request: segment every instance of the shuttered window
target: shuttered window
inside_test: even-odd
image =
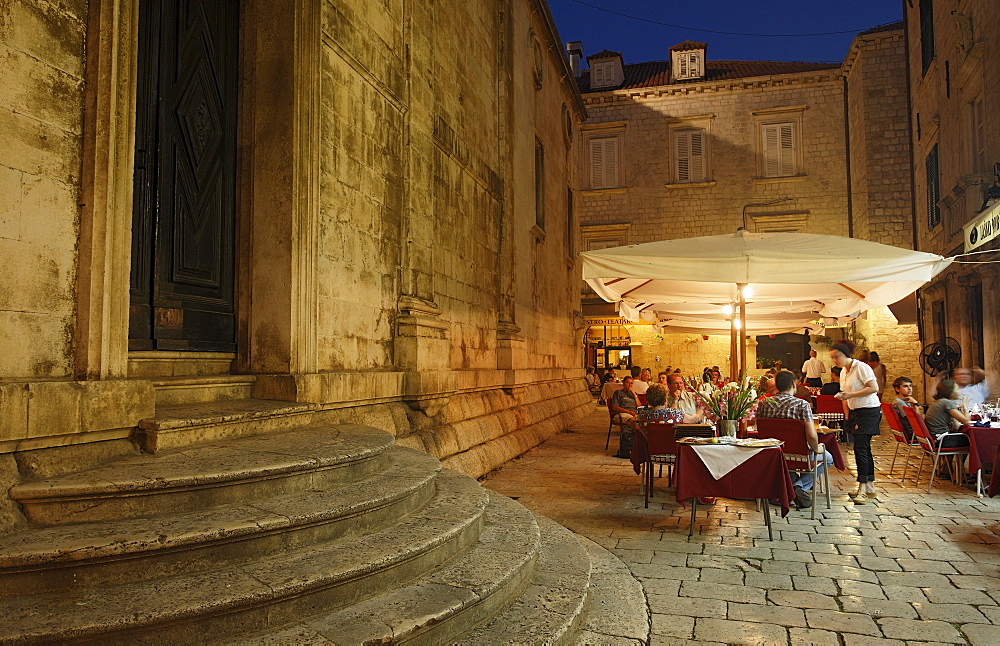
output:
[[[940,210],[938,203],[940,200],[940,186],[938,156],[938,146],[936,143],[931,151],[927,156],[925,162],[926,186],[926,190],[928,221],[928,229],[932,229],[940,223],[941,217]]]
[[[619,187],[619,137],[601,137],[589,139],[590,185],[592,189]]]
[[[762,126],[763,172],[764,177],[778,177],[793,176],[798,173],[797,164],[797,137],[795,123],[788,123],[766,124]]]
[[[703,182],[707,180],[706,135],[704,130],[698,129],[696,130],[679,130],[674,132],[674,182],[681,183]]]
[[[925,74],[932,63],[935,56],[933,10],[932,0],[919,0],[919,18],[922,69]]]

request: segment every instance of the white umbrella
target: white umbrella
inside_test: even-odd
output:
[[[852,238],[802,233],[752,233],[742,230],[733,234],[661,241],[582,253],[584,279],[603,298],[641,316],[648,311],[656,312],[655,319],[668,323],[686,314],[698,314],[706,326],[713,323],[720,328],[737,317],[725,306],[742,308],[743,329],[754,332],[748,322],[770,313],[776,321],[802,322],[802,317],[852,320],[861,311],[894,303],[913,292],[951,264],[953,259]]]

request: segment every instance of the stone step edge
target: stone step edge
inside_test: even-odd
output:
[[[238,423],[291,415],[303,415],[319,411],[322,406],[314,403],[299,403],[276,400],[248,399],[244,400],[230,400],[226,402],[208,402],[184,404],[173,404],[157,406],[156,414],[152,417],[139,420],[138,426],[141,431],[167,431],[176,429]],[[233,409],[221,412],[221,408]]]
[[[569,644],[576,636],[585,616],[592,572],[590,556],[572,531],[543,516],[535,514],[541,533],[542,548],[533,577],[519,597],[497,617],[483,624],[460,639],[458,644],[496,644],[496,635],[503,635],[502,642],[513,644]]]
[[[521,592],[533,573],[541,547],[540,531],[534,517],[527,509],[510,499],[491,492],[480,539],[465,552],[435,571],[405,586],[346,608],[266,633],[231,642],[247,646],[300,643],[382,644],[387,643],[447,643],[496,614]]]
[[[278,433],[238,438],[225,442],[211,442],[186,448],[164,452],[152,457],[146,455],[132,456],[107,464],[55,478],[27,482],[16,485],[9,490],[10,497],[23,505],[61,498],[80,499],[153,493],[186,488],[202,488],[228,482],[259,480],[295,472],[344,466],[380,456],[393,445],[394,439],[390,433],[366,427],[326,423],[300,426],[297,430]],[[280,437],[287,441],[294,439],[294,435],[311,435],[331,428],[337,430],[338,436],[347,439],[343,434],[364,432],[371,440],[371,445],[335,451],[319,460],[314,456],[259,450],[272,458],[273,463],[284,463],[279,466],[270,465],[257,469],[252,477],[237,469],[225,470],[206,476],[203,470],[193,466],[184,473],[143,479],[114,479],[102,477],[106,473],[113,473],[124,463],[139,463],[167,467],[170,456],[179,453],[191,456],[199,451],[210,452],[222,449],[233,453],[252,452],[252,447],[267,437]]]
[[[224,570],[162,578],[153,582],[142,582],[69,593],[0,600],[0,615],[7,619],[0,623],[0,644],[12,640],[42,643],[99,638],[105,644],[142,642],[144,638],[170,641],[191,633],[191,628],[220,637],[219,626],[249,632],[262,629],[280,611],[275,605],[285,603],[293,607],[307,597],[351,585],[343,594],[378,595],[389,583],[381,580],[382,589],[374,589],[369,585],[372,575],[394,580],[392,569],[414,563],[423,569],[471,546],[479,537],[483,512],[488,502],[488,494],[475,480],[454,472],[444,472],[438,477],[439,494],[422,510],[383,530],[320,548],[298,550]],[[439,555],[439,551],[450,549],[454,552]]]
[[[592,569],[586,616],[579,630],[575,643],[581,646],[591,644],[649,644],[651,625],[649,605],[641,582],[632,574],[627,565],[611,552],[588,538],[577,534],[578,539],[591,557]]]
[[[226,374],[217,374],[215,375],[189,375],[156,377],[150,379],[155,389],[166,388],[180,388],[201,386],[252,385],[256,380],[256,375]]]
[[[156,523],[157,517],[93,522],[28,530],[0,538],[0,581],[13,570],[44,571],[51,568],[86,565],[100,559],[102,566],[110,560],[132,559],[153,553],[217,546],[250,539],[256,536],[291,531],[299,527],[330,523],[376,510],[418,493],[424,487],[431,486],[441,467],[435,458],[419,451],[396,447],[389,452],[391,457],[387,470],[364,480],[331,485],[323,489],[278,496],[269,500],[268,507],[284,507],[283,502],[306,498],[314,504],[313,509],[293,515],[280,514],[271,509],[256,507],[253,503],[227,505],[213,509],[168,516],[170,525],[195,525],[202,529],[184,535],[172,534]],[[204,522],[214,515],[236,508],[255,509],[271,518],[264,524],[250,518],[233,527],[215,528]],[[93,537],[88,545],[67,549],[67,545],[82,532]],[[32,547],[18,549],[17,543],[23,543],[33,535],[39,537]],[[358,490],[358,497],[348,500],[341,494]],[[381,492],[391,483],[391,495],[372,495]],[[345,500],[339,504],[330,505],[327,500],[339,497]]]

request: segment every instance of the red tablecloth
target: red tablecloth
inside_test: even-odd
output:
[[[818,433],[818,437],[821,443],[823,443],[826,451],[832,455],[834,465],[837,469],[842,471],[846,470],[846,465],[837,440],[837,432],[828,432],[826,433]]]
[[[777,499],[781,505],[781,517],[786,516],[795,494],[790,476],[780,447],[764,449],[718,480],[713,477],[698,455],[689,445],[681,444],[678,448],[677,462],[674,473],[677,501],[683,504],[685,500],[697,497],[721,497],[733,499]]]
[[[967,435],[970,441],[970,450],[968,460],[968,473],[974,474],[984,467],[992,468],[994,459],[1000,446],[1000,428],[990,428],[970,426],[963,426],[961,431]]]
[[[642,465],[647,460],[647,446],[645,434],[638,430],[634,435],[633,443],[630,455],[630,460],[637,475],[641,474]]]
[[[988,496],[992,498],[1000,492],[1000,468],[996,468],[996,462],[1000,460],[1000,450],[999,448],[994,462],[995,468],[993,469],[987,492]]]

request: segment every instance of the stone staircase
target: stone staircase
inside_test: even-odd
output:
[[[8,494],[20,504],[28,524],[0,540],[0,643],[228,643],[251,644],[338,643],[560,643],[644,640],[648,634],[645,603],[637,581],[617,570],[611,586],[607,566],[592,567],[595,558],[617,561],[606,552],[507,498],[489,492],[472,479],[444,468],[429,454],[395,445],[391,434],[366,426],[338,424],[307,405],[247,400],[240,402],[164,403],[153,420],[144,420],[140,437],[159,452],[131,456],[63,476],[17,484]],[[593,591],[612,589],[611,596],[632,595],[627,609],[594,601]],[[621,626],[623,611],[630,626],[610,635],[601,626]]]

